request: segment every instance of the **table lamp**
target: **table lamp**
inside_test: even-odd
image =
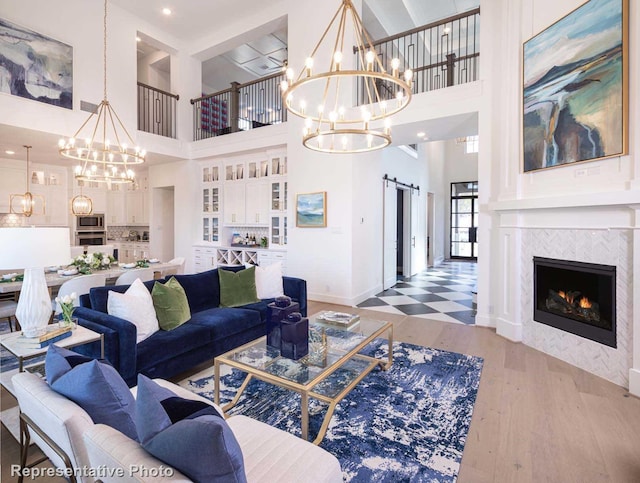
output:
[[[68,228],[33,227],[31,228],[0,228],[0,270],[19,270],[24,269],[24,277],[16,311],[16,316],[25,337],[37,337],[45,333],[52,311],[51,297],[47,287],[44,271],[44,266],[67,265],[70,261],[70,237]]]

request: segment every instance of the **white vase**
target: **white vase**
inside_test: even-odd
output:
[[[44,334],[50,319],[52,311],[51,299],[47,286],[43,268],[29,268],[24,270],[24,277],[18,303],[16,310],[16,317],[22,329],[24,337],[37,337]]]

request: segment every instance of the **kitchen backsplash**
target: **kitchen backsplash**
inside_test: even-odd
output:
[[[21,227],[25,226],[24,223],[25,217],[20,215],[10,214],[0,214],[0,227],[4,228],[15,227]]]
[[[119,226],[115,227],[107,227],[107,241],[136,241],[132,238],[137,236],[137,240],[144,241],[148,241],[149,226]],[[143,240],[145,234],[147,234],[147,238]]]

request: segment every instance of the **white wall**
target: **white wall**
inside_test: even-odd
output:
[[[433,193],[435,218],[434,223],[434,231],[431,242],[433,247],[433,256],[434,264],[436,265],[445,259],[446,212],[448,203],[448,195],[445,189],[445,180],[444,180],[446,156],[446,141],[437,141],[425,143],[419,145],[419,152],[426,160],[428,172],[427,179],[427,191]]]
[[[630,128],[629,155],[529,173],[522,173],[521,136],[522,43],[582,4],[582,0],[499,0],[482,4],[483,14],[481,77],[488,93],[480,112],[479,126],[481,143],[479,159],[479,174],[481,206],[480,240],[491,240],[490,244],[480,243],[477,321],[482,325],[495,325],[498,333],[512,340],[521,341],[624,386],[628,385],[632,393],[640,395],[640,318],[631,315],[640,312],[640,291],[633,279],[640,276],[640,218],[636,209],[639,202],[640,137],[635,129]],[[618,349],[602,348],[581,338],[552,329],[533,321],[531,308],[531,256],[544,256],[582,261],[596,261],[618,267],[618,282],[634,288],[633,296],[622,289],[618,290]],[[630,3],[629,80],[629,125],[634,127],[639,121],[638,98],[640,52],[632,47],[639,44],[640,4]]]
[[[451,205],[450,201],[451,183],[457,182],[474,181],[478,180],[478,153],[466,153],[466,143],[459,144],[454,140],[445,141],[444,186],[445,200],[446,204],[445,208],[444,247],[444,253],[448,259],[451,255],[451,247],[450,243],[451,227]]]
[[[137,81],[164,91],[171,92],[171,81],[170,70],[169,72],[159,69],[156,64],[169,56],[168,52],[156,51],[137,60]]]
[[[198,237],[198,229],[200,221],[198,217],[200,213],[198,209],[199,203],[199,191],[194,188],[199,178],[199,170],[196,161],[184,161],[149,167],[149,192],[153,193],[155,188],[173,188],[174,210],[174,256],[181,256],[186,258],[185,273],[193,273],[192,260],[192,245]],[[151,252],[155,249],[156,243],[164,238],[162,214],[152,209],[150,216],[150,231]],[[152,208],[157,208],[157,204],[153,204]]]
[[[417,159],[397,148],[383,149],[382,177],[385,173],[391,178],[397,178],[397,180],[406,184],[420,187],[419,195],[414,195],[415,209],[417,209],[417,230],[414,234],[416,238],[416,270],[420,271],[426,269],[426,219],[428,175],[427,161],[423,150],[419,149]],[[380,206],[377,212],[378,218],[382,219],[382,189],[379,187]],[[382,241],[382,230],[378,236]],[[379,267],[382,269],[382,260]]]

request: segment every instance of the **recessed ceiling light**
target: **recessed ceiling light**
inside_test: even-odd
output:
[[[417,135],[419,137],[423,137],[427,134],[426,133],[421,131],[422,132],[418,132]]]
[[[6,154],[11,155],[15,154],[15,151],[10,150],[6,150],[5,152]]]
[[[163,8],[163,10],[162,11],[164,15],[171,15],[172,12],[170,8]]]
[[[136,36],[136,42],[141,42],[142,39],[138,36]]]

